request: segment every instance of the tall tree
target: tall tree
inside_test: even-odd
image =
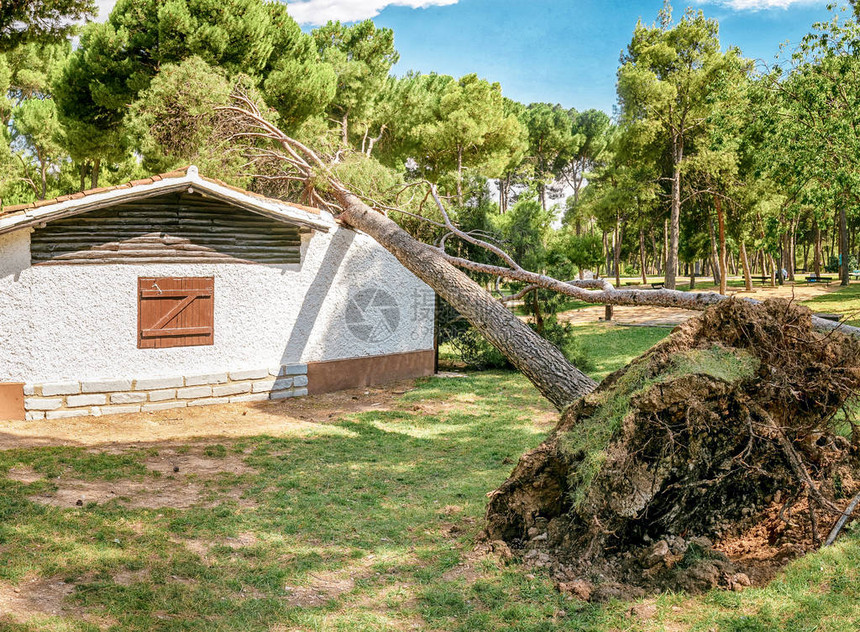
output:
[[[464,202],[463,180],[466,167],[480,168],[486,177],[498,177],[510,163],[511,155],[521,151],[527,142],[525,129],[515,115],[507,113],[499,84],[492,84],[471,74],[444,85],[428,111],[429,119],[415,126],[413,132],[418,140],[419,155],[415,158],[431,166],[436,180],[446,173],[453,172],[458,205]]]
[[[674,289],[676,282],[681,208],[682,166],[695,137],[701,133],[714,107],[711,97],[710,86],[732,67],[737,50],[721,51],[716,20],[706,19],[701,11],[688,10],[677,24],[672,24],[671,6],[667,2],[661,10],[656,24],[649,26],[638,23],[627,51],[622,57],[622,65],[618,72],[618,92],[623,120],[659,128],[671,167],[671,200],[665,286]]]
[[[578,150],[582,143],[582,137],[573,134],[571,122],[566,111],[561,106],[542,103],[535,103],[528,106],[522,114],[522,119],[528,132],[529,156],[534,165],[534,171],[540,204],[545,211],[547,207],[547,186],[560,177],[563,168],[571,156]]]
[[[574,204],[578,203],[581,192],[585,184],[586,174],[593,169],[601,157],[607,146],[610,137],[612,124],[608,115],[602,111],[594,109],[587,110],[580,113],[573,109],[568,113],[572,123],[572,135],[580,139],[575,150],[561,170],[561,174],[573,190]]]
[[[329,66],[320,62],[312,41],[287,14],[285,5],[254,0],[119,0],[106,23],[87,25],[81,37],[80,47],[73,54],[63,74],[55,84],[55,94],[61,119],[80,142],[78,159],[90,156],[93,169],[93,185],[97,184],[100,160],[115,157],[116,149],[124,147],[124,121],[128,108],[149,85],[162,66],[197,56],[211,66],[223,68],[232,74],[245,73],[267,92],[268,103],[282,113],[286,125],[291,126],[312,115],[323,112],[334,91],[334,74]]]
[[[386,79],[392,67],[400,57],[394,47],[394,35],[392,30],[386,28],[378,29],[370,19],[351,26],[344,25],[339,22],[330,22],[312,33],[322,60],[332,66],[337,77],[336,93],[329,106],[340,122],[342,143],[345,148],[349,146],[350,121],[368,116],[379,97]]]

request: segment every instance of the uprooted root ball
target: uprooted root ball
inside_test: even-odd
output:
[[[860,491],[858,430],[841,410],[860,385],[860,342],[837,332],[825,334],[812,329],[810,311],[780,299],[757,304],[729,299],[681,326],[666,340],[609,378],[593,393],[568,408],[549,439],[522,458],[509,479],[490,498],[485,536],[488,543],[521,551],[529,563],[550,568],[562,587],[586,599],[632,596],[664,589],[706,590],[720,584],[734,589],[769,575],[738,553],[738,540],[754,534],[760,545],[774,550],[769,568],[821,543],[853,495]]]

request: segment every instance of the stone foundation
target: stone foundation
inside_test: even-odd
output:
[[[304,363],[269,369],[247,370],[225,373],[130,380],[107,379],[79,382],[74,381],[37,384],[24,385],[26,419],[60,419],[74,417],[147,412],[186,407],[284,399],[308,394],[308,367]]]

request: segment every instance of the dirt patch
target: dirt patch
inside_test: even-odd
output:
[[[243,459],[243,455],[232,453],[226,454],[222,457],[212,457],[199,453],[188,453],[186,449],[169,448],[159,448],[157,456],[147,457],[144,462],[145,466],[150,470],[169,477],[197,476],[203,478],[212,478],[225,473],[236,475],[255,474],[256,470],[246,465]],[[197,445],[197,450],[201,449]]]
[[[145,569],[133,571],[121,571],[113,575],[112,579],[115,584],[123,586],[129,586],[138,583],[144,582],[148,580],[150,576],[149,570]]]
[[[167,441],[212,438],[233,438],[264,435],[279,436],[306,434],[311,424],[329,424],[339,421],[343,416],[370,411],[404,410],[396,401],[399,396],[414,388],[415,380],[406,380],[380,387],[368,387],[321,395],[315,395],[272,402],[196,407],[148,413],[75,418],[61,420],[7,421],[0,432],[0,450],[27,447],[73,445],[120,449],[162,444]]]
[[[43,479],[43,476],[30,466],[17,465],[10,468],[7,474],[7,478],[21,483],[30,484]]]
[[[5,621],[25,625],[47,616],[60,617],[72,615],[104,630],[118,623],[114,620],[106,617],[100,617],[82,611],[69,602],[68,597],[75,591],[75,586],[58,578],[28,578],[16,586],[0,581],[0,625]]]
[[[217,480],[222,474],[235,475],[253,474],[257,471],[245,464],[241,455],[229,454],[219,458],[208,457],[202,454],[203,447],[197,445],[194,452],[186,452],[187,446],[181,450],[177,448],[160,448],[157,456],[147,457],[144,462],[147,468],[156,475],[140,480],[83,480],[68,476],[48,480],[57,489],[33,495],[28,498],[37,503],[64,508],[84,506],[91,503],[101,504],[115,500],[128,508],[162,508],[185,509],[195,506],[213,506],[219,503],[208,498],[207,484]],[[219,489],[219,498],[235,500],[241,506],[250,508],[256,505],[243,497],[244,487],[238,486],[227,490]],[[13,468],[16,479],[32,482],[45,479],[31,468]]]
[[[189,538],[183,539],[175,538],[171,538],[171,541],[185,548],[202,559],[205,563],[209,564],[214,561],[210,556],[211,549],[217,546],[224,546],[234,550],[238,550],[256,545],[259,541],[257,537],[254,533],[246,532],[233,537],[228,537],[217,540],[208,540],[200,538]]]
[[[336,573],[319,573],[311,576],[312,580],[311,585],[295,587],[285,586],[286,600],[291,606],[307,608],[322,606],[330,601],[350,592],[355,588],[355,580],[350,577],[344,577]]]

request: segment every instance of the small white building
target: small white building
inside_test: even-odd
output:
[[[201,176],[193,167],[114,187],[96,189],[33,204],[0,209],[0,418],[53,418],[160,410],[187,406],[278,399],[431,374],[433,370],[434,293],[369,236],[339,224],[329,213],[264,197]]]

